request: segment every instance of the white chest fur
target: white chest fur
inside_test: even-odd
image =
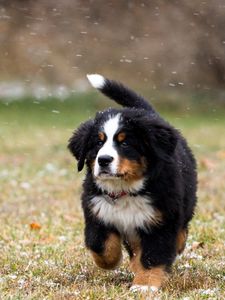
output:
[[[95,196],[91,201],[91,208],[93,213],[101,220],[106,224],[110,225],[114,225],[118,231],[124,234],[132,234],[135,230],[135,228],[140,228],[145,229],[152,224],[156,224],[158,219],[158,214],[156,210],[151,206],[151,200],[144,197],[138,196],[125,196],[120,198],[113,204],[107,202],[104,196]]]

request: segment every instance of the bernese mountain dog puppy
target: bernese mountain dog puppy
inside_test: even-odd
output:
[[[166,278],[177,255],[183,251],[188,233],[188,223],[192,219],[196,202],[196,192],[197,184],[196,163],[192,153],[185,140],[178,131],[165,121],[146,100],[118,82],[107,79],[98,74],[86,75],[92,86],[126,108],[120,109],[110,109],[97,113],[94,120],[89,120],[81,125],[70,138],[68,147],[78,162],[78,171],[81,171],[86,163],[86,175],[83,185],[82,204],[85,221],[85,244],[90,251],[96,264],[102,269],[114,269],[119,265],[122,259],[122,244],[130,255],[130,267],[134,274],[131,290],[150,290],[154,291],[161,287]]]

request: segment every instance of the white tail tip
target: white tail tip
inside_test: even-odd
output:
[[[105,78],[102,76],[98,74],[87,74],[87,77],[89,81],[94,88],[100,89],[104,86],[105,82]]]

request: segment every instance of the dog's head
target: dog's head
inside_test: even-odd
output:
[[[145,179],[150,169],[157,165],[157,162],[170,160],[176,146],[177,139],[175,131],[166,123],[158,119],[151,119],[146,111],[133,109],[115,110],[111,109],[104,112],[98,113],[94,120],[90,120],[80,126],[74,133],[70,139],[68,147],[78,161],[78,171],[82,170],[85,163],[86,162],[88,168],[91,172],[95,181],[102,189],[121,190],[121,188],[132,191],[139,190],[143,185]]]

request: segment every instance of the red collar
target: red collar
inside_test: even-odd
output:
[[[112,193],[106,192],[104,192],[105,198],[106,201],[111,204],[115,204],[117,201],[119,199],[123,197],[128,195],[130,196],[134,196],[134,197],[138,195],[134,193],[124,192],[126,191],[122,191],[117,193],[113,192]]]
[[[113,193],[107,193],[106,191],[106,195],[107,195],[111,198],[113,199],[111,200],[115,200],[124,196],[128,195],[128,193],[124,191],[122,191],[117,193],[111,192]]]

